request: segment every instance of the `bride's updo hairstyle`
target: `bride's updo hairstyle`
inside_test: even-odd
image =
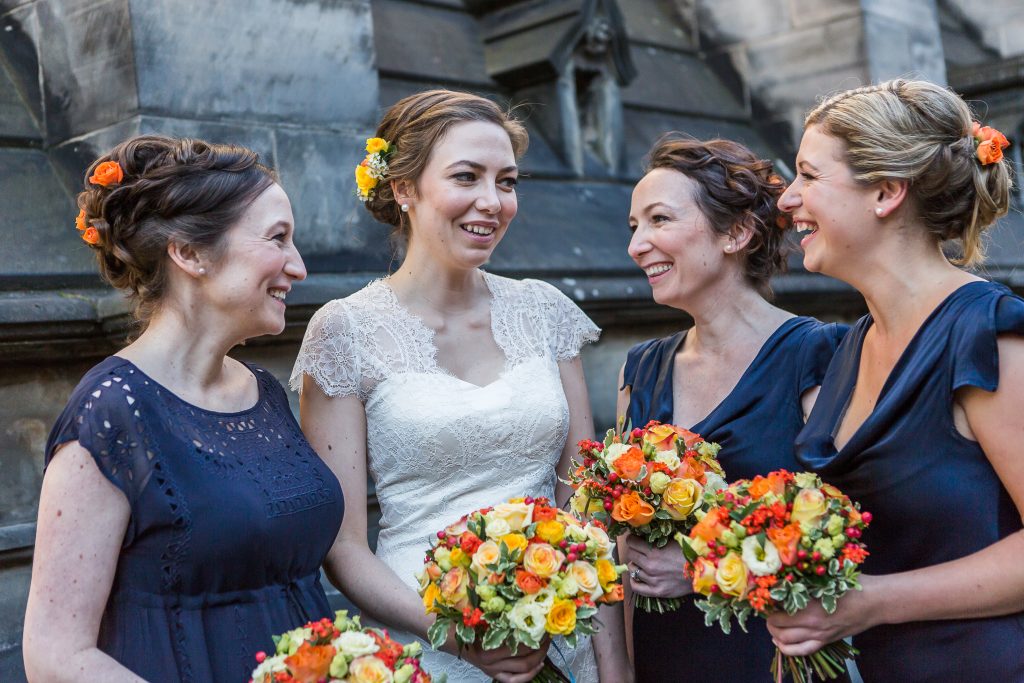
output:
[[[785,231],[790,225],[788,217],[779,210],[776,202],[786,188],[783,179],[774,172],[771,161],[761,159],[744,145],[723,138],[703,141],[676,133],[669,133],[658,140],[648,154],[645,173],[658,168],[672,169],[690,178],[696,186],[694,199],[713,231],[727,237],[735,225],[742,225],[752,230],[752,237],[736,255],[741,258],[746,279],[764,296],[771,297],[770,278],[786,266]]]
[[[394,195],[390,181],[410,181],[414,186],[429,161],[433,148],[453,124],[476,121],[493,123],[503,128],[508,135],[516,158],[520,159],[528,147],[528,134],[522,124],[492,101],[473,94],[437,89],[414,94],[399,101],[388,109],[377,128],[376,136],[387,141],[395,150],[388,156],[388,176],[376,186],[373,197],[365,202],[366,207],[377,221],[394,227],[394,236],[400,243],[407,241],[409,226]]]
[[[845,147],[845,159],[857,181],[868,184],[886,180],[906,180],[913,209],[936,242],[956,240],[963,250],[954,263],[970,266],[980,262],[984,256],[983,232],[1008,211],[1011,185],[1008,163],[1001,159],[984,164],[980,163],[972,128],[972,113],[964,100],[945,88],[926,81],[896,79],[876,85],[846,91],[827,99],[810,112],[804,126],[818,125],[821,131],[842,141]]]
[[[85,190],[78,195],[79,229],[95,251],[102,277],[116,288],[127,291],[134,301],[136,318],[144,326],[162,301],[167,285],[168,244],[172,241],[190,244],[215,261],[221,256],[224,237],[254,200],[276,181],[272,171],[261,164],[255,152],[241,147],[208,143],[197,139],[178,139],[155,135],[143,135],[126,140],[92,163],[86,173]]]

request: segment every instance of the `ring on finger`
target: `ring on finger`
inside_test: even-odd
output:
[[[640,572],[639,568],[635,567],[629,572],[630,579],[635,582],[643,582],[639,577],[639,572]]]

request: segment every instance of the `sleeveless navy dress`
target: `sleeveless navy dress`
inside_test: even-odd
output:
[[[864,335],[873,323],[870,315],[861,319],[847,336],[826,375],[817,402],[797,442],[798,460],[852,497],[874,516],[863,538],[871,554],[862,567],[866,574],[885,574],[908,571],[957,559],[985,548],[1022,528],[1021,517],[979,445],[958,433],[952,418],[955,390],[969,385],[993,392],[998,384],[997,334],[1024,334],[1024,301],[999,284],[973,281],[956,290],[926,319],[894,367],[884,385],[874,410],[838,453],[833,440],[856,383]],[[885,681],[1024,681],[1024,610],[1014,614],[991,618],[918,622],[878,626],[854,637],[854,645],[862,651],[856,662],[866,683]]]
[[[781,468],[798,469],[792,445],[804,423],[801,399],[804,392],[820,384],[830,360],[847,328],[843,325],[822,323],[806,316],[788,319],[768,338],[731,393],[697,425],[681,425],[722,446],[720,458],[728,480],[751,477]],[[725,635],[717,625],[706,627],[703,613],[692,604],[697,596],[685,596],[679,610],[665,614],[633,612],[633,643],[637,683],[661,683],[672,681],[772,682],[769,668],[775,650],[763,619],[750,619],[745,633],[734,624],[731,635]],[[629,351],[624,369],[624,386],[632,387],[627,415],[634,426],[642,426],[652,419],[667,423],[673,422],[673,359],[685,340],[686,330],[671,336],[641,343]]]
[[[258,650],[273,651],[272,636],[331,613],[319,579],[319,568],[340,527],[344,506],[339,482],[303,437],[280,384],[264,369],[249,365],[259,384],[259,399],[251,409],[234,413],[211,412],[182,401],[126,360],[112,355],[90,370],[78,385],[50,435],[46,449],[47,465],[61,444],[76,440],[92,455],[101,472],[124,493],[130,506],[130,517],[98,638],[98,647],[147,681],[237,683],[249,680]]]

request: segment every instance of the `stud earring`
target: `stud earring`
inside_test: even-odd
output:
[[[204,267],[200,267],[197,272],[198,272],[199,275],[205,275],[207,271],[206,270]]]
[[[881,217],[883,213],[883,208],[881,207],[875,207],[875,212],[877,216]]]
[[[726,245],[724,248],[725,252],[730,253],[733,251],[734,247],[731,245]]]
[[[403,213],[408,213],[410,208],[409,204],[405,203],[401,204],[400,208]]]

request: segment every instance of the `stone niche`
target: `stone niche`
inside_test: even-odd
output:
[[[529,107],[531,120],[536,122],[545,138],[557,149],[575,177],[598,177],[617,176],[623,171],[623,119],[621,90],[637,75],[631,57],[622,14],[615,0],[536,0],[521,2],[493,2],[478,0],[466,5],[480,16],[488,75],[511,91],[515,102]]]

